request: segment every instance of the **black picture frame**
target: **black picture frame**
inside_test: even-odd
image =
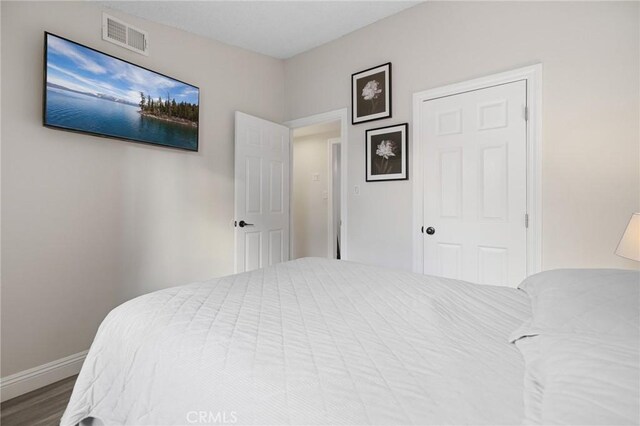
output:
[[[392,118],[392,64],[389,62],[384,64],[374,67],[352,74],[351,78],[352,104],[352,125],[378,120]],[[366,88],[367,94],[362,93]]]
[[[117,57],[85,45],[55,34],[45,31],[44,36],[43,77],[43,89],[42,120],[43,126],[48,128],[70,132],[95,136],[103,138],[121,140],[160,147],[175,149],[192,152],[198,152],[199,148],[199,133],[200,125],[199,120],[200,116],[199,112],[200,106],[200,88],[196,86],[139,65]],[[47,120],[48,94],[48,55],[49,51],[48,40],[50,36],[72,44],[112,59],[156,75],[163,78],[175,81],[175,82],[193,89],[197,91],[197,120],[190,126],[195,127],[195,143],[190,146],[181,146],[177,144],[162,143],[115,134],[94,131],[68,126],[59,125]]]
[[[367,129],[365,133],[365,182],[396,181],[409,179],[409,173],[408,166],[409,162],[408,139],[408,123],[404,123],[372,129]]]

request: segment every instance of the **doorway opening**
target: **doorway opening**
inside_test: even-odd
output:
[[[346,260],[349,259],[347,229],[349,222],[347,204],[347,142],[349,138],[349,113],[347,107],[289,121],[284,124],[290,129],[291,184],[290,189],[290,219],[289,226],[291,233],[289,240],[290,260],[306,256],[315,256]],[[315,139],[320,140],[315,147],[318,157],[312,163],[308,154],[305,160],[298,155],[305,149],[303,139]],[[299,205],[306,198],[309,203],[320,205],[317,212],[310,210],[309,206]],[[314,166],[304,167],[305,161],[309,161]],[[316,194],[309,200],[310,194],[305,189]]]
[[[316,257],[341,258],[341,184],[342,178],[341,149],[341,123],[339,119],[295,128],[292,133],[291,207],[291,258]]]

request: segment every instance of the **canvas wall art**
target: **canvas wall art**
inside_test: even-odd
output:
[[[199,101],[199,88],[114,57],[50,33],[45,33],[45,55],[43,124],[48,127],[90,134],[194,151],[198,150]]]

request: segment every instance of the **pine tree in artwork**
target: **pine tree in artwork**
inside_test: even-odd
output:
[[[199,105],[193,104],[182,101],[178,103],[175,98],[171,99],[169,91],[165,100],[160,96],[155,100],[150,96],[140,91],[140,113],[145,116],[153,117],[190,125],[197,126],[199,111]]]

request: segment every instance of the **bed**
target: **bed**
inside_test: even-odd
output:
[[[102,425],[271,424],[490,424],[553,423],[555,418],[571,421],[571,410],[593,396],[580,394],[567,402],[562,380],[552,380],[560,373],[569,372],[561,365],[567,352],[586,354],[593,345],[589,339],[611,338],[607,345],[595,344],[600,351],[570,372],[576,377],[601,362],[610,363],[622,356],[626,366],[611,373],[617,382],[606,391],[615,412],[592,408],[598,421],[638,422],[638,272],[599,270],[580,276],[581,271],[561,271],[557,279],[540,273],[519,289],[477,285],[461,281],[414,274],[343,261],[305,258],[245,273],[159,291],[131,300],[113,310],[102,323],[82,368],[61,425],[89,424]],[[545,293],[551,282],[576,279],[619,283],[621,297],[608,305],[627,326],[594,330],[587,320],[589,303],[568,315],[577,325],[549,314],[560,290]],[[563,399],[559,405],[546,399],[546,384]],[[569,342],[561,352],[553,353],[559,342]],[[607,309],[600,309],[595,316],[609,316]],[[555,357],[561,361],[540,363]]]

